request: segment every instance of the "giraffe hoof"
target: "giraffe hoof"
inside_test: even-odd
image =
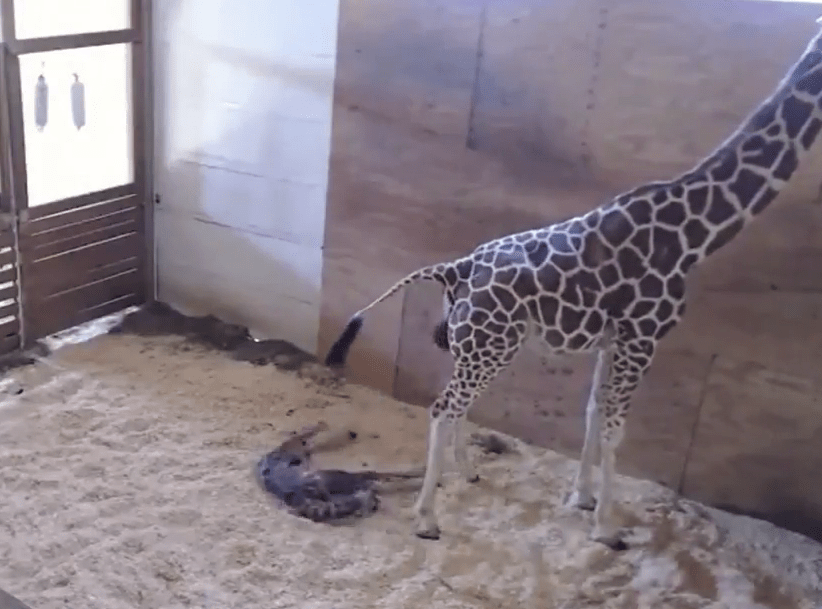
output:
[[[593,511],[596,507],[597,503],[596,498],[590,495],[581,495],[578,491],[574,491],[568,498],[566,503],[568,506],[587,511]]]
[[[421,539],[432,540],[439,540],[441,535],[439,527],[435,526],[435,527],[419,529],[415,530],[415,535]]]
[[[620,533],[605,534],[607,533],[599,533],[595,530],[592,536],[593,540],[602,544],[614,551],[620,552],[627,550],[629,546],[621,537]]]
[[[621,552],[626,551],[629,547],[625,541],[621,539],[603,539],[605,540],[598,540],[612,550],[616,552]]]

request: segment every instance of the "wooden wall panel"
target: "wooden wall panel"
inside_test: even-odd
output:
[[[631,0],[617,3],[595,0],[603,8],[600,62],[596,69],[595,102],[591,111],[587,136],[596,174],[609,182],[624,185],[671,175],[690,167],[700,157],[716,147],[779,83],[818,29],[819,7],[810,3],[749,0],[676,0],[662,3],[655,0]],[[817,155],[802,171],[790,190],[796,194],[815,196],[822,156]]]
[[[587,136],[590,114],[594,104],[597,56],[595,51],[601,36],[600,13],[604,4],[599,2],[541,2],[537,0],[516,0],[505,2],[487,2],[487,15],[482,28],[482,55],[478,62],[477,89],[472,125],[474,148],[499,160],[509,172],[520,180],[553,185],[563,177],[588,176],[589,154]],[[544,172],[545,164],[553,166],[551,172]]]
[[[822,464],[822,384],[818,376],[810,377],[795,373],[779,372],[759,363],[719,356],[713,365],[686,475],[683,490],[689,496],[733,509],[753,513],[822,541],[822,487],[817,483]]]

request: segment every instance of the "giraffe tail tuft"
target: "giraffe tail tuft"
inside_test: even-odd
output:
[[[448,334],[448,324],[447,317],[438,323],[433,332],[433,341],[438,348],[444,351],[449,351],[450,349]]]
[[[349,351],[352,345],[362,328],[363,324],[363,315],[359,313],[353,316],[346,325],[341,335],[334,343],[331,347],[325,359],[325,365],[328,367],[338,367],[344,365],[346,359]]]
[[[341,335],[329,350],[325,360],[325,365],[329,367],[335,367],[344,365],[350,348],[361,330],[363,325],[363,317],[366,311],[387,299],[409,285],[421,280],[434,280],[440,282],[443,286],[447,286],[446,271],[453,263],[434,265],[418,269],[397,282],[379,297],[367,306],[361,309],[349,320]],[[452,270],[453,276],[457,278],[457,273]]]

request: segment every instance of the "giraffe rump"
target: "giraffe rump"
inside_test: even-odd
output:
[[[374,301],[353,315],[348,322],[338,339],[334,342],[329,350],[325,360],[325,365],[329,367],[338,367],[344,365],[349,351],[362,328],[364,321],[364,315],[368,310],[387,299],[404,288],[418,281],[429,280],[436,280],[446,287],[457,280],[458,274],[453,263],[442,263],[419,269],[400,280]],[[435,331],[435,341],[440,348],[447,349],[447,327],[442,321]],[[446,336],[439,337],[444,331]]]

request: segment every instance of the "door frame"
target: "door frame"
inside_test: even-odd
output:
[[[17,39],[15,32],[14,4],[23,0],[0,0],[0,12],[2,39],[0,43],[0,183],[2,190],[0,197],[0,230],[5,222],[14,229],[17,258],[20,331],[23,348],[29,346],[33,341],[26,329],[26,304],[28,295],[23,264],[26,255],[25,242],[21,243],[20,235],[25,234],[28,224],[49,215],[111,200],[117,197],[135,197],[140,203],[145,246],[142,252],[143,295],[149,302],[156,298],[154,219],[152,194],[154,140],[153,136],[152,51],[152,0],[130,0],[130,27],[125,29],[24,39]],[[130,183],[29,208],[25,148],[24,125],[19,56],[31,53],[73,49],[122,43],[131,44],[131,103],[134,180]]]

